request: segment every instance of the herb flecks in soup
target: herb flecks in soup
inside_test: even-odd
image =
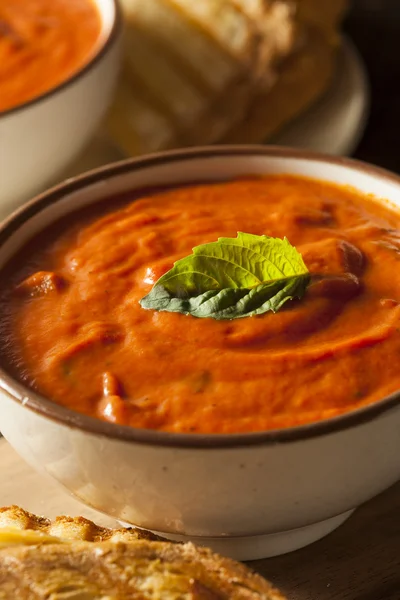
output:
[[[101,19],[93,0],[5,0],[0,3],[0,112],[18,106],[48,91],[67,79],[82,67],[92,56],[101,32]]]
[[[2,301],[1,340],[3,359],[20,380],[57,402],[85,414],[137,427],[180,432],[244,432],[288,427],[328,418],[378,400],[400,388],[400,371],[396,357],[400,355],[400,284],[397,274],[400,263],[400,214],[351,190],[321,182],[286,176],[274,176],[207,185],[194,185],[128,199],[86,209],[41,233],[14,261],[1,278]],[[301,254],[312,278],[303,298],[286,303],[279,312],[231,320],[200,319],[176,313],[145,310],[138,303],[177,260],[189,255],[194,247],[221,237],[235,237],[238,231],[289,239]]]

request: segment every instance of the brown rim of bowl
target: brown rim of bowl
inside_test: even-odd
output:
[[[119,440],[157,446],[182,447],[203,449],[240,447],[259,445],[273,445],[304,440],[348,429],[371,421],[382,414],[400,406],[400,391],[372,404],[329,419],[289,428],[250,433],[224,434],[190,434],[165,432],[113,424],[75,412],[37,394],[16,380],[0,366],[0,389],[13,400],[42,416],[72,428],[78,428],[91,433]],[[18,230],[21,225],[51,204],[84,187],[129,172],[166,163],[191,160],[199,158],[210,159],[231,156],[267,156],[306,159],[351,168],[386,180],[400,186],[400,178],[386,170],[353,159],[337,157],[289,148],[274,146],[216,146],[169,151],[140,158],[130,159],[102,167],[68,180],[33,199],[8,217],[0,226],[0,250],[3,243]]]
[[[41,102],[62,91],[83,76],[99,62],[118,38],[121,30],[123,21],[121,9],[118,0],[110,0],[114,7],[114,19],[110,30],[106,38],[92,57],[70,76],[59,84],[26,102],[19,104],[4,111],[0,111],[0,120],[4,117],[6,117],[29,108]],[[98,7],[96,7],[102,17],[102,15]]]

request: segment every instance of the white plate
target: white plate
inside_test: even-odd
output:
[[[367,121],[369,102],[369,88],[364,66],[358,53],[353,45],[348,39],[344,39],[338,58],[338,67],[331,86],[322,99],[288,126],[269,143],[297,147],[319,152],[324,152],[339,155],[349,155],[354,151],[361,137]],[[70,168],[64,177],[69,177],[100,166],[126,158],[123,154],[116,149],[103,135],[99,134],[77,161]]]

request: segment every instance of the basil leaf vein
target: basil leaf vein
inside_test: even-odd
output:
[[[286,239],[248,234],[239,232],[236,238],[219,238],[217,242],[205,244],[193,248],[193,254],[176,262],[173,267],[156,282],[149,294],[140,300],[142,308],[160,311],[177,312],[201,318],[230,319],[260,315],[268,311],[277,312],[287,301],[303,297],[310,279],[310,275],[301,255]]]

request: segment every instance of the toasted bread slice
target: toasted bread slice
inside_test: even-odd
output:
[[[126,18],[127,37],[132,37],[139,28],[144,34],[162,43],[165,52],[174,54],[175,58],[180,61],[182,68],[186,64],[192,74],[201,75],[203,82],[215,91],[222,89],[241,73],[246,72],[248,77],[269,83],[269,74],[276,61],[290,53],[294,43],[295,23],[293,3],[280,0],[263,0],[262,19],[255,18],[251,11],[247,10],[245,2],[237,3],[231,0],[203,0],[197,3],[190,0],[146,0],[146,4],[140,0],[122,0]]]
[[[125,16],[125,42],[124,63],[117,93],[108,120],[108,128],[111,136],[124,151],[132,155],[175,147],[217,142],[234,124],[243,120],[255,89],[269,90],[276,78],[276,67],[292,50],[296,42],[296,25],[292,10],[276,0],[270,0],[267,18],[260,23],[240,7],[235,6],[230,0],[210,0],[199,2],[182,0],[123,0]]]
[[[140,539],[155,540],[162,539],[147,531],[134,528],[111,529],[102,527],[83,517],[77,517],[59,516],[53,521],[47,518],[35,515],[17,506],[13,505],[8,507],[0,507],[0,544],[4,543],[4,538],[1,537],[1,532],[5,530],[11,529],[23,531],[32,531],[58,538],[65,541],[88,541],[92,542],[115,541],[119,541],[128,542]]]
[[[199,548],[190,543],[180,544],[157,540],[150,534],[145,538],[134,530],[113,530],[102,528],[83,518],[58,517],[54,523],[13,506],[0,509],[0,540],[12,539],[0,549],[0,600],[113,600],[284,600],[283,596],[267,581],[240,563],[222,557],[205,548]],[[61,539],[52,536],[59,534]]]
[[[196,547],[190,543],[177,545],[167,542],[139,540],[131,543],[116,542],[91,543],[87,542],[76,542],[69,544],[44,544],[36,546],[21,546],[0,550],[0,599],[5,600],[93,600],[284,600],[283,596],[264,579],[239,563],[221,557],[206,549]]]
[[[346,5],[345,0],[330,2],[326,0],[204,0],[197,2],[186,0],[122,0],[126,20],[124,63],[115,101],[109,115],[108,130],[115,143],[127,154],[134,155],[178,147],[225,142],[262,142],[305,109],[325,91],[331,79],[337,42],[337,27]]]
[[[285,61],[281,68],[280,75],[272,89],[267,93],[257,92],[241,124],[235,124],[227,135],[222,138],[222,143],[259,143],[268,139],[318,99],[328,88],[334,74],[336,65],[337,51],[339,40],[335,36],[328,37],[317,29],[310,29],[306,32],[307,40],[303,47]]]
[[[174,62],[188,74],[190,79],[196,80],[203,88],[218,92],[231,82],[237,75],[239,68],[234,58],[225,52],[207,33],[198,27],[188,25],[187,16],[167,1],[157,0],[121,0],[125,17],[125,40],[135,36],[137,31],[157,45],[160,52],[156,52],[156,58],[166,54]],[[210,63],[214,64],[213,69],[209,68]],[[157,76],[157,72],[152,75]]]

